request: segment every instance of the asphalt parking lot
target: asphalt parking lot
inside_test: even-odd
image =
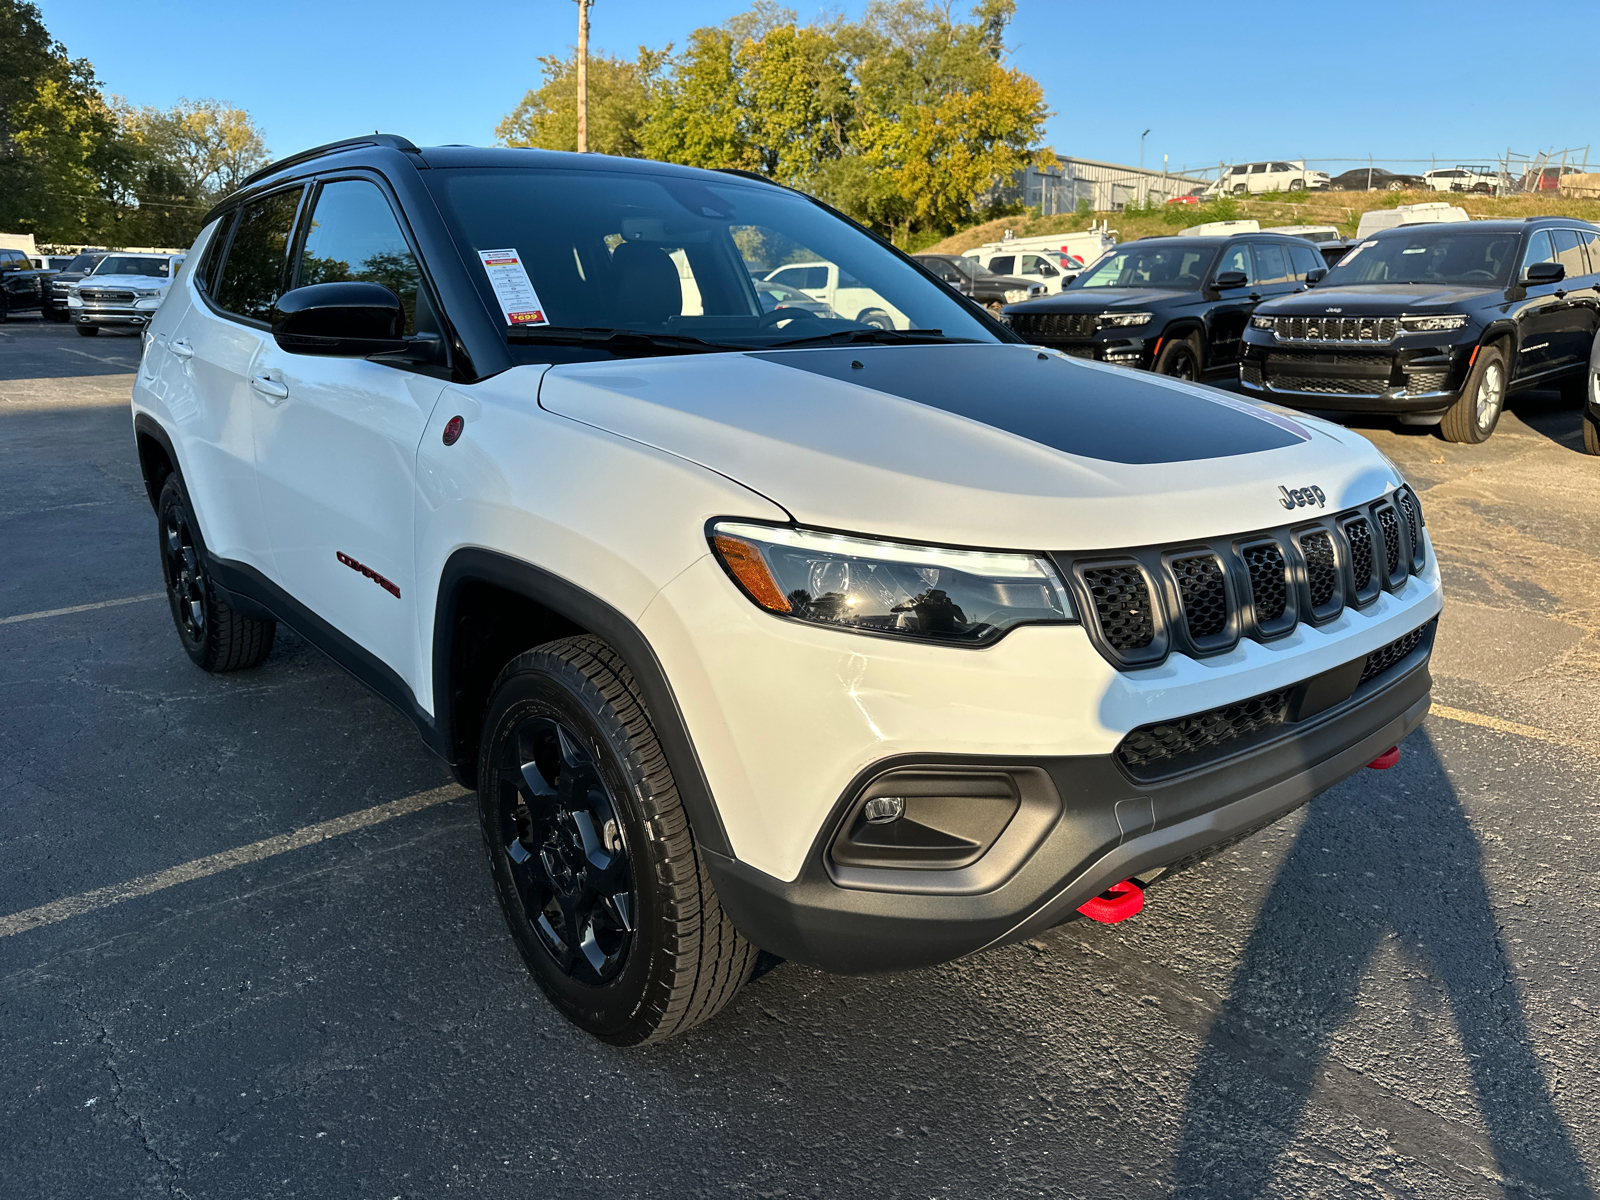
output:
[[[496,907],[471,806],[404,720],[286,629],[261,669],[208,677],[186,659],[170,625],[126,408],[139,341],[17,319],[0,327],[0,927],[0,1195],[35,1198],[812,1196],[907,1197],[1578,1197],[1600,1184],[1600,860],[1596,850],[1600,693],[1600,461],[1582,455],[1578,414],[1545,395],[1516,398],[1494,439],[1479,447],[1448,445],[1425,430],[1365,429],[1418,487],[1445,572],[1448,601],[1435,660],[1435,711],[1390,772],[1363,771],[1285,821],[1153,893],[1143,915],[1120,926],[1067,925],[1031,942],[930,971],[866,979],[831,977],[787,963],[758,979],[711,1023],[656,1048],[616,1051],[575,1032],[547,1006],[522,966]]]

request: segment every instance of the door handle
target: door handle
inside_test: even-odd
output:
[[[286,385],[262,375],[255,375],[250,378],[250,386],[270,402],[274,404],[288,397],[290,391]]]
[[[171,341],[168,347],[173,354],[180,359],[187,360],[193,357],[194,351],[191,345],[185,341]]]

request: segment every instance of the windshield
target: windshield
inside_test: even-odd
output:
[[[424,173],[489,302],[501,311],[516,343],[540,341],[541,328],[626,331],[656,337],[691,338],[729,347],[773,346],[840,335],[928,331],[924,336],[987,342],[1000,340],[947,288],[933,282],[870,237],[799,195],[770,185],[628,171],[453,168]],[[820,302],[809,307],[774,307],[757,294],[755,281],[767,281]]]
[[[1136,243],[1112,251],[1067,286],[1072,289],[1105,287],[1128,288],[1160,288],[1182,290],[1198,290],[1216,254],[1215,246],[1177,245],[1141,245]]]
[[[90,272],[105,256],[100,254],[79,254],[63,269],[77,272]]]
[[[167,277],[169,273],[169,260],[164,257],[151,257],[114,255],[106,257],[92,273],[96,276],[119,275],[158,277]]]
[[[1324,279],[1321,288],[1358,284],[1425,284],[1498,287],[1508,284],[1519,239],[1516,233],[1474,232],[1435,227],[1408,231],[1366,241],[1354,247]]]

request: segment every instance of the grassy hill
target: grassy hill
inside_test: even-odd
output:
[[[1128,209],[1121,213],[1094,213],[1094,219],[1106,219],[1123,242],[1146,236],[1181,233],[1187,227],[1204,222],[1231,219],[1256,219],[1264,227],[1300,224],[1334,225],[1353,237],[1361,215],[1370,210],[1440,200],[1461,206],[1473,217],[1511,217],[1562,215],[1600,223],[1600,200],[1538,195],[1518,195],[1501,198],[1420,192],[1359,192],[1275,193],[1244,199],[1225,198],[1198,205],[1160,205],[1152,209]],[[1008,228],[1018,237],[1079,231],[1088,227],[1089,218],[1073,213],[1046,216],[1025,215],[998,219],[965,229],[925,249],[930,252],[958,253],[1001,238]]]

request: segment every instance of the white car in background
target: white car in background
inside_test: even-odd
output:
[[[1311,190],[1326,190],[1329,186],[1330,177],[1327,172],[1307,169],[1303,160],[1269,161],[1240,164],[1231,167],[1211,188],[1211,194],[1257,194]]]
[[[186,255],[115,253],[104,257],[90,274],[70,287],[67,296],[68,317],[81,336],[95,336],[104,325],[142,331],[164,299]]]
[[[1019,253],[998,250],[988,250],[963,256],[974,259],[994,274],[1021,278],[1043,286],[1047,294],[1056,293],[1082,270],[1084,263],[1061,251],[1050,253],[1029,252]]]
[[[871,327],[887,330],[904,330],[911,327],[909,319],[885,300],[880,294],[844,272],[834,263],[818,261],[792,264],[778,268],[765,276],[765,281],[803,291],[814,300],[824,303],[840,316]]]

